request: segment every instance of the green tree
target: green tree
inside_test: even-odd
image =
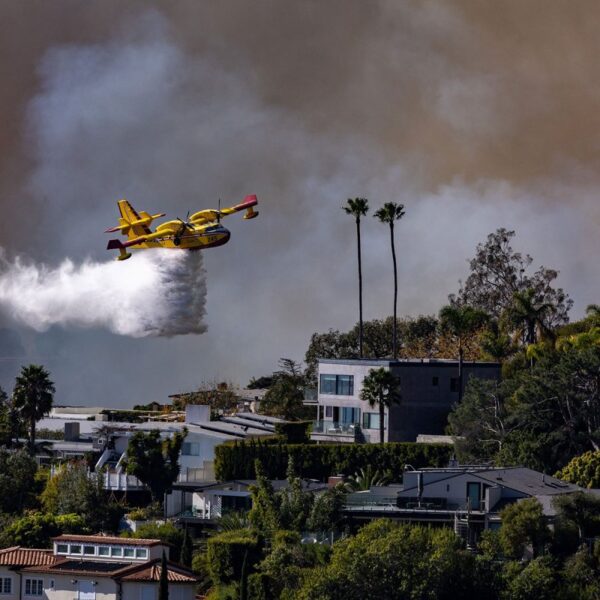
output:
[[[57,515],[42,513],[31,513],[14,520],[0,532],[0,543],[1,547],[22,546],[29,548],[46,548],[50,546],[52,538],[64,534],[89,534],[90,530],[82,517],[78,515]]]
[[[380,443],[384,444],[385,414],[385,409],[390,407],[395,403],[400,403],[400,382],[391,372],[383,367],[377,369],[371,369],[363,381],[363,386],[360,396],[363,401],[367,401],[370,407],[377,405],[379,409],[379,415]]]
[[[460,306],[451,304],[445,306],[440,310],[439,317],[442,330],[451,336],[456,343],[458,348],[458,397],[459,403],[462,399],[463,393],[463,371],[464,349],[465,340],[484,325],[488,318],[486,313],[467,305]]]
[[[523,556],[526,547],[531,546],[534,556],[539,555],[543,550],[544,546],[549,540],[549,531],[543,513],[542,506],[536,498],[528,498],[508,505],[500,513],[502,524],[500,536],[505,555],[519,559]]]
[[[37,463],[26,451],[22,450],[11,452],[4,450],[0,450],[0,512],[9,513],[21,513],[25,508],[30,508],[36,504],[36,481]]]
[[[403,204],[397,204],[393,202],[386,202],[383,207],[376,211],[374,216],[380,220],[380,222],[389,224],[390,229],[391,249],[392,253],[394,277],[394,293],[393,316],[393,331],[392,356],[395,361],[398,357],[397,324],[397,297],[398,293],[397,276],[397,269],[394,234],[394,227],[395,221],[400,220],[405,214]]]
[[[533,273],[527,272],[533,261],[531,256],[515,252],[511,246],[511,241],[516,232],[501,228],[488,235],[486,242],[477,245],[475,257],[470,261],[470,273],[460,290],[456,298],[459,304],[465,304],[484,311],[496,319],[500,318],[504,311],[512,305],[514,294],[529,289],[535,290],[535,304],[550,304],[552,308],[547,319],[548,326],[554,327],[568,322],[568,313],[573,303],[562,288],[554,288],[553,283],[559,275],[557,271],[541,267]]]
[[[162,504],[165,495],[179,475],[180,467],[178,462],[182,444],[188,432],[185,428],[182,432],[177,432],[171,437],[162,440],[160,430],[153,430],[148,432],[138,431],[130,439],[127,450],[127,472],[135,476],[150,489],[153,501]]]
[[[281,526],[288,529],[301,532],[304,529],[312,508],[314,497],[312,493],[303,491],[302,486],[302,482],[297,474],[294,463],[294,459],[291,454],[288,458],[287,479],[288,487],[279,492],[279,509]]]
[[[443,600],[450,599],[459,600],[486,597],[473,576],[474,557],[461,547],[461,540],[449,529],[428,529],[416,526],[399,525],[386,520],[377,520],[361,528],[357,535],[334,545],[330,562],[327,566],[315,569],[305,580],[300,590],[293,597],[298,600],[361,600],[365,598],[399,600]]]
[[[273,381],[261,402],[260,412],[264,414],[279,416],[287,420],[302,418],[306,415],[306,408],[303,404],[306,379],[299,364],[294,360],[282,357],[279,362],[280,370],[273,374]]]
[[[346,492],[343,484],[339,484],[323,492],[315,498],[307,524],[308,530],[315,533],[326,533],[340,531],[344,518],[343,511]]]
[[[346,206],[342,207],[346,214],[353,216],[356,222],[357,238],[358,260],[359,297],[359,358],[363,358],[363,311],[362,288],[362,271],[361,248],[360,222],[362,216],[366,216],[369,208],[367,198],[356,198],[354,199],[348,199]]]
[[[510,381],[499,382],[494,380],[481,379],[473,378],[468,382],[462,402],[455,405],[448,417],[449,429],[450,433],[458,438],[456,444],[461,460],[468,461],[482,461],[492,460],[501,451],[508,436],[520,426],[519,421],[515,419],[510,404],[512,395],[514,391],[514,382]]]
[[[15,408],[13,399],[8,397],[5,391],[0,386],[0,446],[4,446],[8,448],[12,447],[14,443],[18,443],[18,438],[25,432],[19,415],[19,411]]]
[[[265,475],[262,465],[258,459],[254,463],[256,478],[256,485],[249,486],[252,497],[252,507],[249,514],[250,523],[261,533],[267,535],[271,535],[275,530],[280,529],[279,503],[272,486],[270,482]]]
[[[90,476],[89,469],[84,461],[63,464],[56,474],[47,481],[46,486],[41,495],[41,500],[44,510],[48,513],[61,515],[68,514],[77,514],[82,516],[92,531],[117,531],[118,523],[124,511],[122,507],[113,501],[109,501],[105,492],[101,476]]]
[[[22,367],[20,373],[17,377],[13,393],[13,405],[19,410],[21,417],[29,424],[29,449],[32,455],[35,451],[36,423],[51,410],[55,388],[53,383],[50,379],[50,374],[42,366],[32,365]]]
[[[578,531],[579,539],[581,541],[585,538],[600,536],[600,498],[588,493],[580,492],[566,495],[555,496],[552,501],[553,506],[556,510],[558,519],[569,522],[576,526]]]
[[[530,600],[534,598],[538,600],[564,600],[557,583],[556,568],[550,557],[545,556],[536,558],[527,564],[524,568],[519,564],[510,563],[506,571],[506,598],[513,600]]]
[[[541,302],[536,296],[536,292],[532,287],[528,289],[514,293],[512,304],[507,308],[506,315],[507,320],[514,330],[516,339],[520,339],[527,346],[535,344],[538,340],[548,338],[553,334],[547,322],[552,310],[552,304],[548,302]]]
[[[168,565],[165,551],[163,549],[161,560],[161,569],[159,581],[158,600],[168,600],[169,598],[168,570]]]
[[[562,469],[557,472],[555,476],[563,480],[580,486],[586,488],[600,488],[600,450],[598,451],[589,451],[575,457]]]
[[[192,539],[190,535],[187,527],[185,527],[184,532],[181,549],[180,556],[180,563],[190,568],[192,564],[193,552],[193,548]]]

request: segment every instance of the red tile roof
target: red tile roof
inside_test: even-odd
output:
[[[60,558],[55,564],[34,566],[24,569],[25,572],[77,575],[82,576],[107,577],[124,581],[160,581],[160,558],[138,564],[113,563],[105,561],[77,561]],[[179,565],[168,562],[168,581],[174,583],[194,583],[198,580],[191,571]]]
[[[162,545],[169,546],[170,544],[157,539],[143,539],[105,536],[99,535],[72,535],[64,534],[53,539],[54,542],[76,542],[96,544],[115,544],[141,546],[151,546]]]
[[[56,560],[52,550],[23,548],[19,546],[15,546],[0,550],[0,565],[5,566],[19,567],[32,566],[43,566],[53,564]]]
[[[160,580],[161,570],[160,560],[156,560],[151,564],[142,564],[139,568],[120,577],[121,581],[150,581],[157,582]],[[167,573],[169,582],[176,583],[195,583],[197,580],[196,576],[189,570],[178,566],[172,563],[168,563],[168,568]]]

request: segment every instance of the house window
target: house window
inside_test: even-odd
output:
[[[114,546],[112,547],[111,548],[111,557],[121,557],[123,552],[123,548],[118,546]]]
[[[320,377],[320,383],[319,388],[320,394],[329,395],[339,395],[352,396],[354,392],[353,388],[354,380],[354,375],[334,375],[322,374]]]
[[[363,426],[362,424],[363,429],[380,429],[380,417],[379,413],[363,413]],[[387,414],[384,418],[384,429],[387,424]]]
[[[341,410],[341,422],[346,425],[351,424],[360,423],[360,409],[356,408],[344,407]]]
[[[124,551],[124,557],[128,558],[132,558],[135,556],[135,552],[134,548],[125,548]]]
[[[189,456],[200,456],[200,443],[184,442],[182,445],[182,455]]]
[[[87,545],[83,547],[83,553],[86,555],[95,555],[95,546],[87,546]]]
[[[4,578],[0,578],[0,594],[12,594],[12,578],[8,577],[2,577]]]
[[[100,546],[98,549],[98,555],[101,556],[109,556],[110,552],[110,548],[106,546]]]
[[[331,406],[325,406],[325,416],[329,418],[331,418],[333,414],[333,407]]]
[[[66,544],[57,544],[57,554],[68,554],[68,545]]]
[[[450,381],[450,391],[453,392],[458,392],[459,390],[459,379],[457,378],[451,378]]]
[[[432,386],[434,387],[438,387],[439,383],[439,377],[435,376],[433,377],[432,378]]]
[[[43,579],[33,579],[25,578],[25,596],[43,596]]]
[[[146,549],[141,548],[137,548],[135,552],[136,554],[136,558],[142,559],[146,559],[148,555],[148,550]]]
[[[81,545],[77,545],[71,544],[70,547],[70,553],[73,554],[80,554],[82,553],[82,549]]]

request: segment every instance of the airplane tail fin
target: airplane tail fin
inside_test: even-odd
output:
[[[246,219],[251,219],[257,217],[260,212],[256,211],[252,208],[258,204],[258,200],[256,195],[249,195],[245,197],[243,202],[239,206],[241,210],[246,209],[246,213],[243,218]]]
[[[118,205],[120,214],[119,225],[106,230],[106,232],[115,232],[120,231],[123,235],[127,235],[130,240],[142,236],[152,233],[149,227],[154,219],[164,216],[164,213],[151,215],[145,211],[138,213],[126,199],[118,200]]]

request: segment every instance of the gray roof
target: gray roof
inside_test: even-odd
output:
[[[476,472],[477,476],[497,485],[501,485],[515,490],[531,496],[549,496],[573,492],[583,490],[579,486],[565,482],[553,477],[525,467],[515,467],[502,469],[496,468],[481,472]]]

